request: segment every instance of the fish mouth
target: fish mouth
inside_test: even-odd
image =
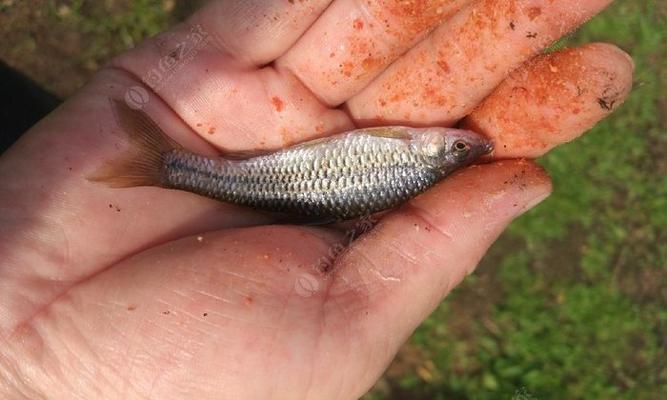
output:
[[[482,154],[484,155],[488,155],[492,153],[494,149],[494,146],[492,142],[487,142],[482,148]]]

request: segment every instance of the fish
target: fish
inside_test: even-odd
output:
[[[187,191],[225,202],[293,216],[299,220],[325,223],[355,219],[397,207],[430,188],[457,170],[471,164],[494,149],[492,143],[482,135],[472,131],[439,127],[417,128],[402,126],[388,126],[357,129],[305,142],[275,151],[227,153],[218,157],[204,156],[189,151],[171,138],[144,111],[132,109],[121,100],[111,100],[119,126],[129,138],[133,151],[121,158],[109,161],[88,179],[115,188],[150,186]]]

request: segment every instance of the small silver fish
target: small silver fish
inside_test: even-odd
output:
[[[168,137],[144,112],[133,110],[121,101],[113,101],[115,112],[120,126],[131,139],[137,150],[127,157],[105,166],[89,179],[106,183],[112,187],[155,186],[189,191],[226,202],[249,206],[260,210],[287,213],[303,220],[329,222],[352,219],[395,207],[426,190],[456,170],[491,152],[492,144],[482,136],[472,131],[443,128],[411,128],[398,126],[360,129],[306,142],[284,149],[262,155],[250,154],[214,158],[191,153]]]

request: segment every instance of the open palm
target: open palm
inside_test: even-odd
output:
[[[369,389],[416,326],[476,264],[510,220],[549,195],[549,179],[533,162],[510,159],[537,156],[579,135],[623,102],[631,86],[632,61],[614,46],[598,44],[531,59],[537,52],[605,7],[611,0],[295,1],[213,1],[186,22],[112,61],[84,89],[37,125],[0,159],[0,390],[6,398],[197,398],[282,398],[353,399]],[[384,215],[370,232],[368,220],[346,232],[334,228],[273,225],[270,216],[182,192],[154,188],[108,189],[85,179],[103,163],[125,152],[128,146],[114,120],[108,98],[125,99],[132,107],[142,108],[183,146],[200,153],[276,148],[358,126],[389,124],[422,125],[463,125],[485,133],[495,140],[497,161],[464,170],[399,209]]]

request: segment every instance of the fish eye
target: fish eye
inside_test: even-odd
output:
[[[454,152],[458,154],[463,155],[468,153],[470,149],[470,145],[464,141],[462,140],[458,140],[453,144],[452,148]]]

